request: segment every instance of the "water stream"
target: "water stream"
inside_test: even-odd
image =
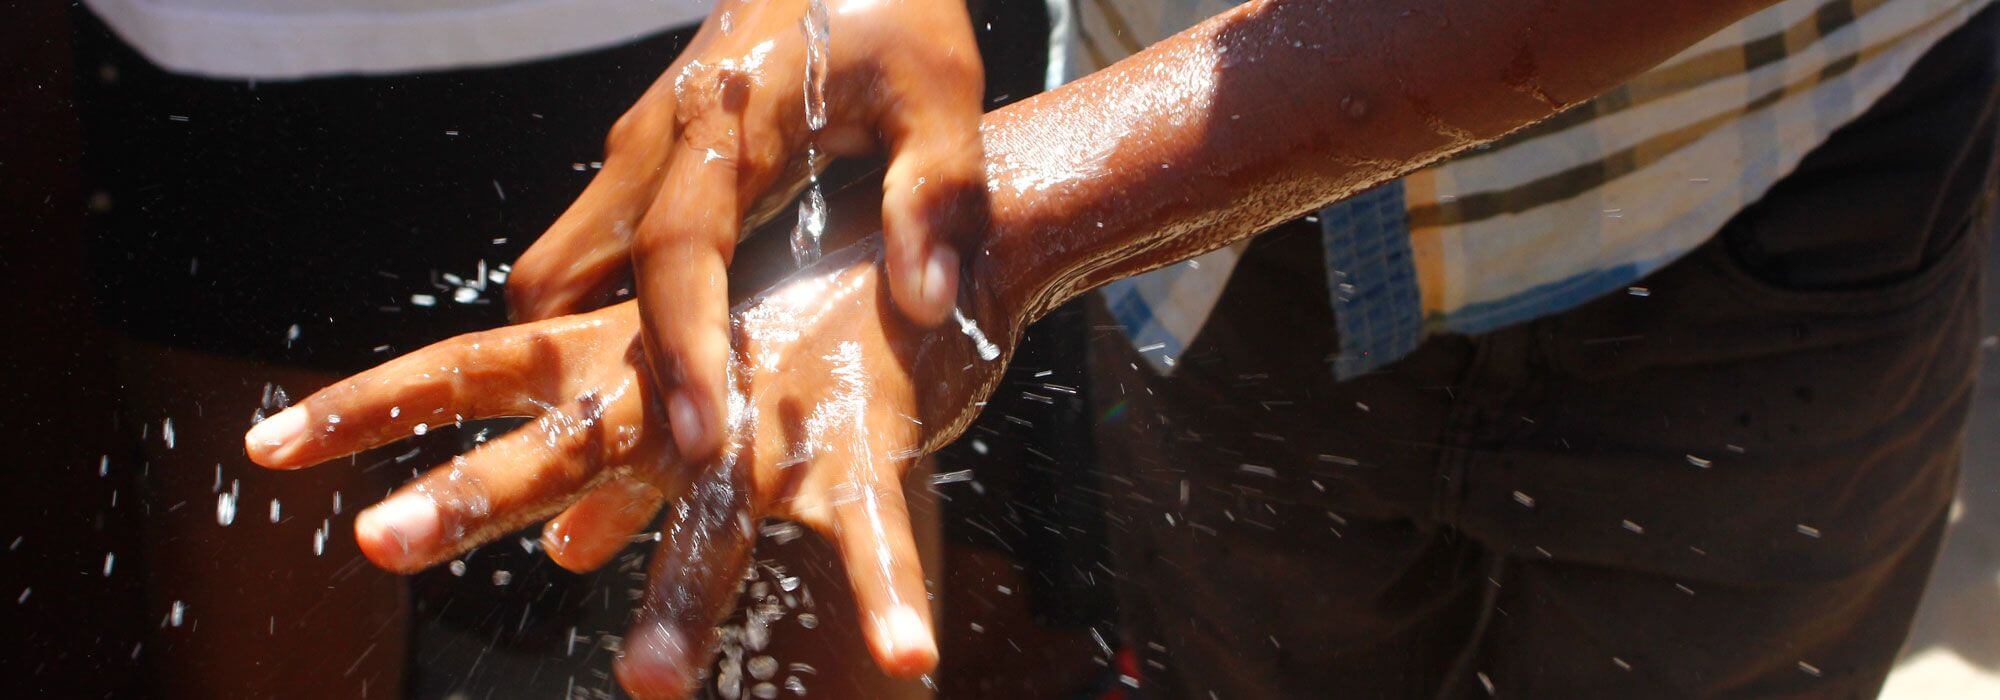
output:
[[[800,202],[797,222],[791,236],[792,253],[796,265],[803,268],[815,262],[821,257],[821,240],[826,224],[826,202],[818,178],[816,136],[827,124],[825,89],[830,33],[830,16],[824,0],[810,0],[809,8],[801,20],[801,28],[806,40],[806,72],[802,93],[807,126],[813,132],[806,145],[808,186]]]

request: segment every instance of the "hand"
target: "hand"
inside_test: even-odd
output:
[[[919,325],[936,325],[950,314],[960,268],[958,249],[977,229],[986,190],[979,133],[983,74],[963,0],[830,0],[819,24],[829,34],[821,69],[809,71],[811,7],[807,0],[721,0],[688,49],[611,129],[604,168],[586,191],[514,267],[509,298],[518,318],[537,319],[594,308],[623,280],[629,250],[654,378],[666,393],[676,443],[691,456],[712,457],[721,443],[728,331],[726,274],[741,229],[796,193],[808,174],[808,144],[831,156],[850,156],[885,146],[889,157],[881,204],[889,291],[898,308]],[[806,97],[823,91],[823,125],[809,121]]]
[[[871,651],[884,670],[904,677],[926,672],[936,663],[936,645],[899,477],[918,457],[957,436],[996,383],[1005,360],[992,351],[1012,344],[983,345],[957,329],[926,330],[891,310],[877,247],[870,242],[847,248],[737,307],[730,317],[737,348],[729,366],[730,428],[723,453],[710,463],[685,461],[662,430],[660,398],[647,379],[638,306],[631,302],[586,314],[460,336],[415,352],[322,390],[250,430],[245,448],[256,463],[281,470],[308,466],[465,419],[530,415],[536,420],[416,479],[356,518],[356,536],[365,555],[384,568],[409,572],[456,557],[472,547],[576,502],[544,532],[550,555],[569,568],[593,568],[617,552],[669,494],[678,501],[651,566],[652,584],[616,669],[625,687],[641,697],[682,695],[713,653],[713,629],[728,612],[754,540],[754,519],[766,516],[794,519],[833,541],[843,556]],[[992,305],[968,295],[961,305],[981,318]],[[619,474],[630,478],[623,489],[586,490]]]

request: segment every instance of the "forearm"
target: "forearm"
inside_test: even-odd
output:
[[[1553,114],[1623,82],[1772,0],[1548,0],[1543,2],[1459,0],[1383,3],[1376,0],[1254,0],[1074,83],[988,115],[984,124],[992,218],[987,244],[974,259],[972,277],[1018,329],[1062,302],[1103,283],[1207,252]]]

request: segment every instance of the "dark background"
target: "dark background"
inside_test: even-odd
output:
[[[280,106],[246,117],[244,96],[260,89],[280,105],[287,91],[311,89],[353,104],[358,119],[408,106],[348,81],[187,88],[103,40],[102,29],[69,2],[9,3],[0,22],[0,292],[10,330],[0,352],[0,566],[0,688],[5,696],[124,697],[159,695],[160,670],[149,665],[164,623],[145,586],[161,584],[141,554],[149,517],[133,505],[147,486],[126,469],[138,433],[158,429],[157,417],[142,417],[116,370],[126,337],[343,373],[383,360],[377,344],[397,350],[504,320],[499,306],[411,313],[361,329],[346,318],[316,319],[312,300],[341,296],[391,306],[422,286],[370,273],[370,267],[422,278],[423,270],[470,268],[465,243],[412,226],[408,246],[373,251],[380,242],[344,239],[339,224],[305,219],[265,240],[212,233],[199,226],[178,240],[134,225],[104,225],[137,210],[164,221],[211,215],[233,198],[259,208],[313,210],[316,190],[337,199],[338,183],[364,178],[401,178],[386,200],[353,204],[384,210],[436,207],[453,213],[419,218],[427,226],[502,233],[509,241],[474,251],[496,264],[517,255],[589,179],[505,178],[510,162],[566,170],[570,162],[600,159],[601,135],[618,110],[582,108],[491,124],[495,128],[541,130],[561,136],[535,154],[501,141],[441,144],[411,140],[403,163],[360,162],[303,134],[278,153],[231,153],[231,136],[284,117]],[[984,495],[955,484],[945,517],[950,552],[939,584],[947,594],[940,689],[948,698],[1093,695],[1116,677],[1085,625],[1116,644],[1110,595],[1083,571],[1104,556],[1094,490],[1082,469],[1090,444],[1078,426],[1082,395],[1045,405],[1003,387],[971,435],[984,438],[978,453],[963,442],[940,457],[941,469],[976,469]],[[446,640],[402,690],[414,696],[558,694],[483,657],[486,652],[532,661],[563,657],[561,640],[505,614],[519,600],[458,595],[450,579],[435,573],[413,579],[419,639]],[[1039,92],[1045,58],[1046,18],[1040,0],[999,0],[978,9],[993,106]],[[1076,360],[1083,334],[1075,317],[1061,314],[1036,331],[1010,372],[1010,385],[1083,384]],[[168,91],[150,98],[188,104],[202,125],[117,114],[115,105],[78,109],[113,81],[123,90]],[[517,551],[475,561],[469,580],[510,564],[544,591],[593,585]],[[590,93],[636,96],[660,68],[634,65],[607,75]],[[501,88],[488,70],[424,79],[460,93]],[[324,243],[312,261],[290,260],[282,241],[295,236]],[[199,257],[201,287],[153,277],[194,264]],[[502,204],[492,202],[485,175],[495,171],[508,190]],[[86,128],[88,119],[150,125],[129,131]],[[452,635],[506,639],[453,651]],[[79,55],[115,57],[115,77],[102,64],[78,67]],[[306,331],[295,348],[278,341],[294,321]],[[271,264],[302,268],[311,278],[267,274]],[[263,518],[259,501],[244,505],[246,522]],[[119,466],[108,479],[97,472],[106,454]],[[102,574],[105,553],[118,554],[114,576]],[[163,178],[193,178],[158,196]],[[189,397],[216,396],[216,387],[190,388]],[[131,239],[106,238],[104,230],[142,233]],[[1022,593],[996,597],[996,586]]]

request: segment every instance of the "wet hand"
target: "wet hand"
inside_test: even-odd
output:
[[[611,129],[603,169],[574,204],[514,266],[509,298],[519,319],[538,319],[595,308],[626,278],[628,252],[647,343],[677,443],[689,455],[712,456],[722,443],[728,342],[727,269],[744,224],[771,214],[773,203],[786,201],[827,157],[807,158],[810,148],[832,157],[886,149],[888,158],[881,203],[889,293],[897,308],[919,325],[934,325],[948,317],[958,284],[960,250],[977,229],[985,188],[979,132],[983,75],[967,12],[961,0],[828,0],[820,17],[808,0],[721,0],[686,52]],[[809,35],[827,36],[823,51]]]
[[[661,398],[648,380],[640,309],[635,303],[446,340],[331,386],[261,423],[246,435],[246,450],[257,463],[280,470],[308,466],[468,419],[526,415],[534,421],[422,475],[356,518],[356,536],[365,555],[385,569],[412,571],[454,558],[476,545],[567,507],[545,530],[544,543],[552,557],[572,570],[594,568],[614,555],[663,503],[673,502],[651,569],[651,585],[617,668],[623,684],[642,698],[683,695],[713,654],[715,625],[729,612],[755,537],[755,521],[764,515],[797,520],[829,538],[842,554],[872,652],[883,669],[904,677],[928,671],[937,661],[927,601],[899,478],[918,457],[958,435],[997,380],[1004,361],[957,328],[929,330],[893,312],[877,246],[864,244],[845,249],[739,306],[729,316],[735,343],[725,387],[728,416],[724,447],[713,461],[685,460],[664,429]],[[991,305],[968,295],[959,301],[977,317]]]

